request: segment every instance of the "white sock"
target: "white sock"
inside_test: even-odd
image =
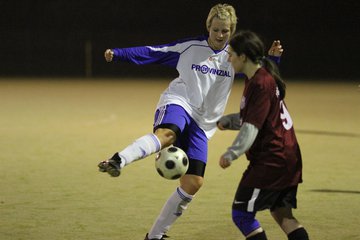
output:
[[[185,210],[192,199],[193,195],[188,194],[182,189],[179,186],[173,194],[172,194],[163,207],[160,214],[149,232],[148,238],[150,239],[154,238],[159,239],[170,229],[171,225],[175,222],[177,218],[181,216],[183,211]]]
[[[129,164],[134,161],[145,158],[146,157],[156,152],[160,151],[161,147],[161,145],[160,141],[155,134],[148,134],[134,141],[134,142],[118,153],[122,160],[124,160],[121,165],[121,167],[122,167]]]

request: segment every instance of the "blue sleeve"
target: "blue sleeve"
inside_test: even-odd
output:
[[[112,49],[114,53],[113,61],[123,61],[140,65],[147,64],[161,64],[176,68],[180,57],[180,54],[193,44],[200,42],[207,38],[205,35],[203,36],[199,36],[194,38],[190,38],[178,40],[168,44],[159,45],[155,46],[144,46],[125,48],[118,48]]]
[[[122,48],[118,48],[112,49],[114,53],[113,61],[122,61],[132,63],[139,65],[150,64],[161,64],[166,65],[172,67],[176,67],[179,59],[180,53],[176,52],[168,51],[161,51],[160,48],[167,45],[163,45],[161,46],[155,46],[151,47],[147,46],[138,47]]]
[[[270,56],[269,54],[268,59],[269,59],[276,63],[278,66],[280,63],[280,61],[281,57],[275,56]]]
[[[246,78],[246,75],[243,73],[236,73],[235,76],[235,78]]]

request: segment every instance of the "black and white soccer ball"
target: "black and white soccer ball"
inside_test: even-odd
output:
[[[170,146],[161,150],[156,156],[155,161],[155,165],[156,169],[160,176],[162,176],[162,177],[170,180],[174,180],[179,178],[183,176],[187,172],[189,164],[189,161],[187,156],[185,152],[180,148],[174,146]]]

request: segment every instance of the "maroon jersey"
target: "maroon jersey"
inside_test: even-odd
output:
[[[276,83],[274,79],[264,68],[260,68],[256,73],[253,78],[245,80],[245,86],[241,102],[240,117],[240,124],[247,122],[256,126],[259,130],[258,135],[253,144],[246,155],[250,163],[241,180],[241,185],[251,187],[266,189],[282,189],[287,187],[296,185],[302,181],[302,162],[300,150],[295,134],[292,121],[284,101],[279,98],[279,91]]]

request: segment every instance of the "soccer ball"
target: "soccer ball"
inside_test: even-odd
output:
[[[158,173],[163,177],[167,179],[174,180],[179,178],[185,175],[189,165],[189,161],[187,156],[185,152],[181,149],[177,147],[173,146],[171,146],[161,150],[157,155],[155,159],[155,166]]]

